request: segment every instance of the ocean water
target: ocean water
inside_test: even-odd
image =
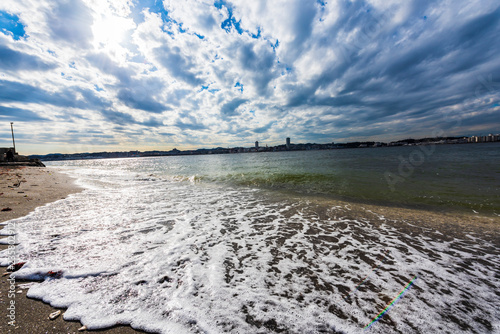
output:
[[[379,214],[375,219],[351,214],[349,205],[338,206],[336,200],[453,212],[477,212],[494,220],[498,218],[500,165],[499,144],[479,145],[460,145],[344,150],[53,162],[50,167],[74,177],[87,190],[39,208],[28,216],[15,220],[18,259],[27,262],[16,277],[40,280],[28,290],[28,296],[41,299],[57,307],[67,307],[64,319],[81,321],[90,329],[104,328],[117,324],[128,324],[135,328],[158,333],[359,333],[363,331],[377,333],[500,333],[500,249],[497,236],[473,230],[450,235],[448,226],[430,228],[412,220],[391,221]],[[380,319],[365,329],[393,301],[392,306]],[[9,264],[6,251],[0,253],[0,264]]]

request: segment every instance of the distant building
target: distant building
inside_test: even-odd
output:
[[[257,140],[255,143],[255,148],[258,149],[259,147],[259,143]]]
[[[487,136],[472,136],[467,138],[467,142],[472,143],[492,142],[495,142],[500,141],[500,135],[498,134],[490,134]]]
[[[286,139],[286,148],[289,149],[290,149],[290,139],[288,136]]]

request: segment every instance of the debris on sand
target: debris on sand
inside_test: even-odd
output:
[[[19,263],[12,264],[7,267],[7,272],[13,272],[17,271],[23,267],[26,262],[17,262]]]
[[[56,319],[62,312],[60,311],[62,310],[58,310],[58,311],[53,312],[49,315],[49,319],[52,320]]]

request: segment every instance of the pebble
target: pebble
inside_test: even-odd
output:
[[[49,315],[49,319],[52,320],[56,319],[61,313],[61,311],[59,310],[57,311],[56,311],[52,313]]]

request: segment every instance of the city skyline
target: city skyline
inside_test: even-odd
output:
[[[414,137],[485,135],[498,132],[500,104],[500,7],[495,1],[459,1],[452,4],[427,1],[399,3],[395,1],[301,1],[244,3],[229,1],[166,1],[142,0],[131,2],[82,0],[66,1],[58,0],[8,0],[0,2],[0,146],[10,146],[10,122],[14,122],[16,145],[22,154],[36,154],[117,151],[140,151],[245,146],[281,145],[286,137],[305,143],[368,141],[385,142]]]
[[[43,155],[30,155],[29,158],[36,158],[44,161],[57,160],[70,160],[89,159],[112,158],[129,158],[163,156],[190,155],[221,154],[250,153],[269,152],[296,151],[321,150],[343,149],[372,148],[404,146],[427,145],[458,144],[487,143],[500,142],[500,134],[489,134],[488,136],[452,137],[416,138],[407,138],[403,140],[388,142],[372,142],[326,143],[295,143],[291,142],[291,138],[287,137],[284,143],[274,146],[265,145],[261,147],[258,141],[255,142],[253,147],[215,147],[209,148],[205,147],[201,147],[189,150],[179,150],[175,148],[171,150],[159,150],[141,151],[137,150],[127,151],[121,151],[81,152],[69,153],[65,154],[57,152]]]

